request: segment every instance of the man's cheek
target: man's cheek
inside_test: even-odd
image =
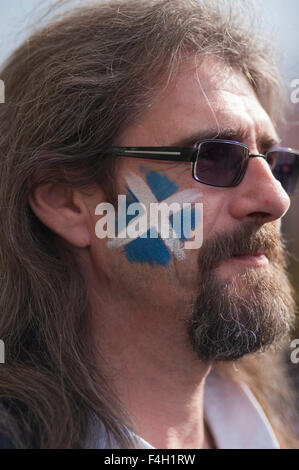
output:
[[[173,257],[183,261],[186,257],[185,249],[197,249],[201,247],[203,236],[203,204],[197,202],[201,194],[193,189],[180,190],[179,186],[164,173],[145,169],[141,166],[139,175],[132,172],[126,174],[125,179],[127,185],[126,194],[118,196],[118,208],[115,216],[115,237],[108,240],[107,245],[110,249],[121,248],[128,261],[132,263],[146,263],[152,266],[158,265],[167,266]]]

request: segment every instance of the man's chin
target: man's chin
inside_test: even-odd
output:
[[[294,303],[291,286],[283,269],[279,266],[272,263],[260,268],[247,267],[238,271],[228,270],[224,263],[213,271],[202,284],[193,308],[192,317],[189,324],[189,336],[194,350],[200,359],[211,362],[235,360],[247,354],[272,348],[279,348],[284,342],[294,321]]]

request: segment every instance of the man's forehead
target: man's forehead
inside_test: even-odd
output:
[[[122,144],[127,145],[175,145],[184,142],[184,146],[197,140],[216,137],[244,141],[264,141],[267,147],[278,143],[278,138],[272,121],[258,100],[250,84],[242,73],[233,69],[221,60],[209,58],[198,63],[194,58],[182,65],[169,83],[158,92],[151,106],[140,115],[138,119],[123,135]],[[137,139],[142,136],[143,142]],[[137,141],[131,141],[136,137]]]
[[[229,94],[233,93],[239,96],[256,98],[255,92],[242,72],[234,68],[221,59],[212,56],[208,56],[202,59],[193,58],[183,62],[166,86],[162,90],[162,94],[158,97],[166,100],[171,96],[172,98],[179,97],[183,90],[184,94],[189,93],[194,97],[206,100],[208,94],[210,100],[216,99],[219,92]]]

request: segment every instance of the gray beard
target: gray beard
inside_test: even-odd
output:
[[[208,243],[207,247],[200,253],[199,263],[201,267],[200,288],[194,303],[191,317],[188,327],[190,340],[194,350],[200,359],[208,362],[219,361],[231,361],[253,352],[280,348],[286,339],[295,319],[295,309],[292,288],[286,274],[286,256],[274,230],[264,229],[259,231],[259,237],[255,234],[247,235],[248,231],[239,232],[232,237],[221,236],[222,250],[222,257],[218,249],[216,259],[213,253],[217,244],[217,240]],[[252,252],[255,248],[253,243],[256,239],[256,247],[268,243],[270,264],[267,268],[249,269],[227,281],[220,280],[216,273],[215,269],[228,254],[237,239],[237,252],[248,251],[251,242]]]

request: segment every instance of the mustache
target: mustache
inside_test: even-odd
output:
[[[270,262],[279,264],[282,267],[286,267],[286,251],[281,239],[280,232],[271,224],[259,227],[250,223],[246,223],[231,233],[221,232],[204,242],[199,252],[198,259],[199,268],[201,272],[207,272],[218,267],[223,261],[233,256],[252,255],[259,253],[265,253]]]

